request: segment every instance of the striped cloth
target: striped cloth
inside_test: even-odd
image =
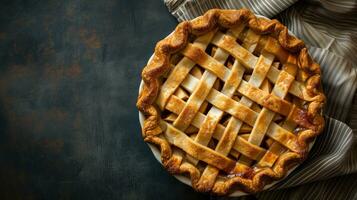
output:
[[[252,196],[246,196],[242,198],[275,199],[357,199],[357,137],[356,133],[357,123],[357,100],[353,103],[357,82],[357,27],[357,2],[352,0],[313,0],[309,1],[285,0],[192,0],[164,0],[170,12],[180,21],[189,20],[201,15],[210,8],[218,8],[231,9],[248,8],[258,14],[271,18],[276,18],[284,24],[298,37],[304,40],[309,48],[310,54],[322,67],[324,88],[328,101],[325,111],[326,117],[326,127],[322,136],[318,137],[306,161],[295,170],[283,181],[274,186],[272,191],[265,191]]]

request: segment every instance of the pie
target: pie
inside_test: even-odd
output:
[[[303,41],[289,34],[287,28],[278,21],[256,17],[251,11],[245,9],[237,10],[226,10],[214,9],[193,20],[180,23],[171,35],[157,43],[153,57],[144,68],[142,72],[143,87],[137,101],[137,107],[145,117],[142,133],[145,141],[154,144],[160,149],[162,165],[172,174],[182,174],[190,178],[194,189],[201,192],[209,192],[219,195],[227,195],[236,190],[251,193],[262,191],[265,185],[283,178],[290,169],[303,161],[309,152],[309,145],[318,134],[322,132],[324,125],[324,119],[321,111],[326,99],[323,93],[320,79],[321,75],[320,66],[309,55]]]

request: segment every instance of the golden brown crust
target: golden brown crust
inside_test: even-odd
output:
[[[172,173],[177,174],[189,174],[194,188],[199,191],[212,192],[219,195],[226,195],[235,188],[241,189],[247,192],[257,192],[263,189],[266,184],[284,177],[290,167],[295,163],[301,162],[306,156],[309,142],[323,130],[324,122],[323,118],[320,113],[325,100],[325,95],[321,92],[320,79],[321,72],[319,65],[311,59],[303,42],[295,37],[288,34],[288,29],[277,20],[269,20],[257,18],[251,11],[245,9],[237,10],[225,10],[213,9],[206,12],[206,14],[191,21],[180,23],[172,34],[161,41],[156,45],[155,52],[152,59],[144,69],[142,73],[142,78],[144,85],[138,98],[137,105],[138,109],[144,114],[145,118],[144,124],[142,132],[145,141],[152,143],[160,147],[162,162],[165,168]],[[155,108],[154,103],[157,98],[160,86],[159,80],[167,71],[169,67],[169,60],[171,55],[185,48],[190,34],[197,36],[202,35],[218,27],[230,28],[242,23],[247,24],[249,28],[260,34],[268,34],[276,39],[285,50],[291,53],[298,55],[297,59],[288,57],[294,62],[297,62],[298,66],[306,75],[306,91],[303,91],[303,95],[310,100],[308,107],[307,112],[297,109],[289,109],[288,117],[300,124],[305,125],[306,130],[300,131],[298,135],[298,143],[303,151],[299,152],[290,152],[282,154],[278,159],[273,168],[262,168],[255,172],[244,169],[240,175],[240,167],[235,167],[233,175],[223,180],[217,180],[212,189],[204,184],[198,184],[200,177],[200,171],[194,166],[188,162],[184,162],[175,155],[168,141],[159,136],[162,132],[160,125],[160,112]],[[268,101],[273,97],[269,95],[264,101],[267,104],[273,103],[277,101],[284,102],[280,100]]]

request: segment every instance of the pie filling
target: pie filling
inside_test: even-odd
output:
[[[174,152],[182,157],[183,162],[188,162],[197,167],[204,176],[208,170],[220,177],[247,176],[246,170],[241,171],[236,169],[248,167],[254,169],[253,174],[266,167],[272,167],[282,153],[289,151],[300,151],[296,146],[296,133],[306,128],[289,119],[289,109],[292,104],[301,109],[306,110],[307,101],[303,99],[304,82],[304,75],[296,65],[296,55],[288,53],[279,45],[277,40],[267,35],[261,35],[256,33],[243,24],[233,29],[225,29],[221,28],[199,37],[191,37],[186,48],[171,56],[170,63],[170,69],[160,81],[162,86],[159,97],[156,102],[157,106],[161,111],[161,118],[166,130],[165,138],[174,146]],[[207,152],[208,158],[204,158],[196,152]],[[269,103],[270,99],[277,99],[277,103]],[[222,164],[214,159],[222,160]],[[289,104],[285,102],[293,102]]]

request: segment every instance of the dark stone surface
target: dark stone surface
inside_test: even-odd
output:
[[[155,43],[171,32],[178,22],[168,13],[162,1],[84,0],[43,1],[35,0],[2,0],[0,4],[0,199],[207,199],[207,196],[193,192],[191,188],[179,182],[165,171],[155,159],[141,137],[138,113],[135,106],[140,78],[140,71],[152,53]]]

